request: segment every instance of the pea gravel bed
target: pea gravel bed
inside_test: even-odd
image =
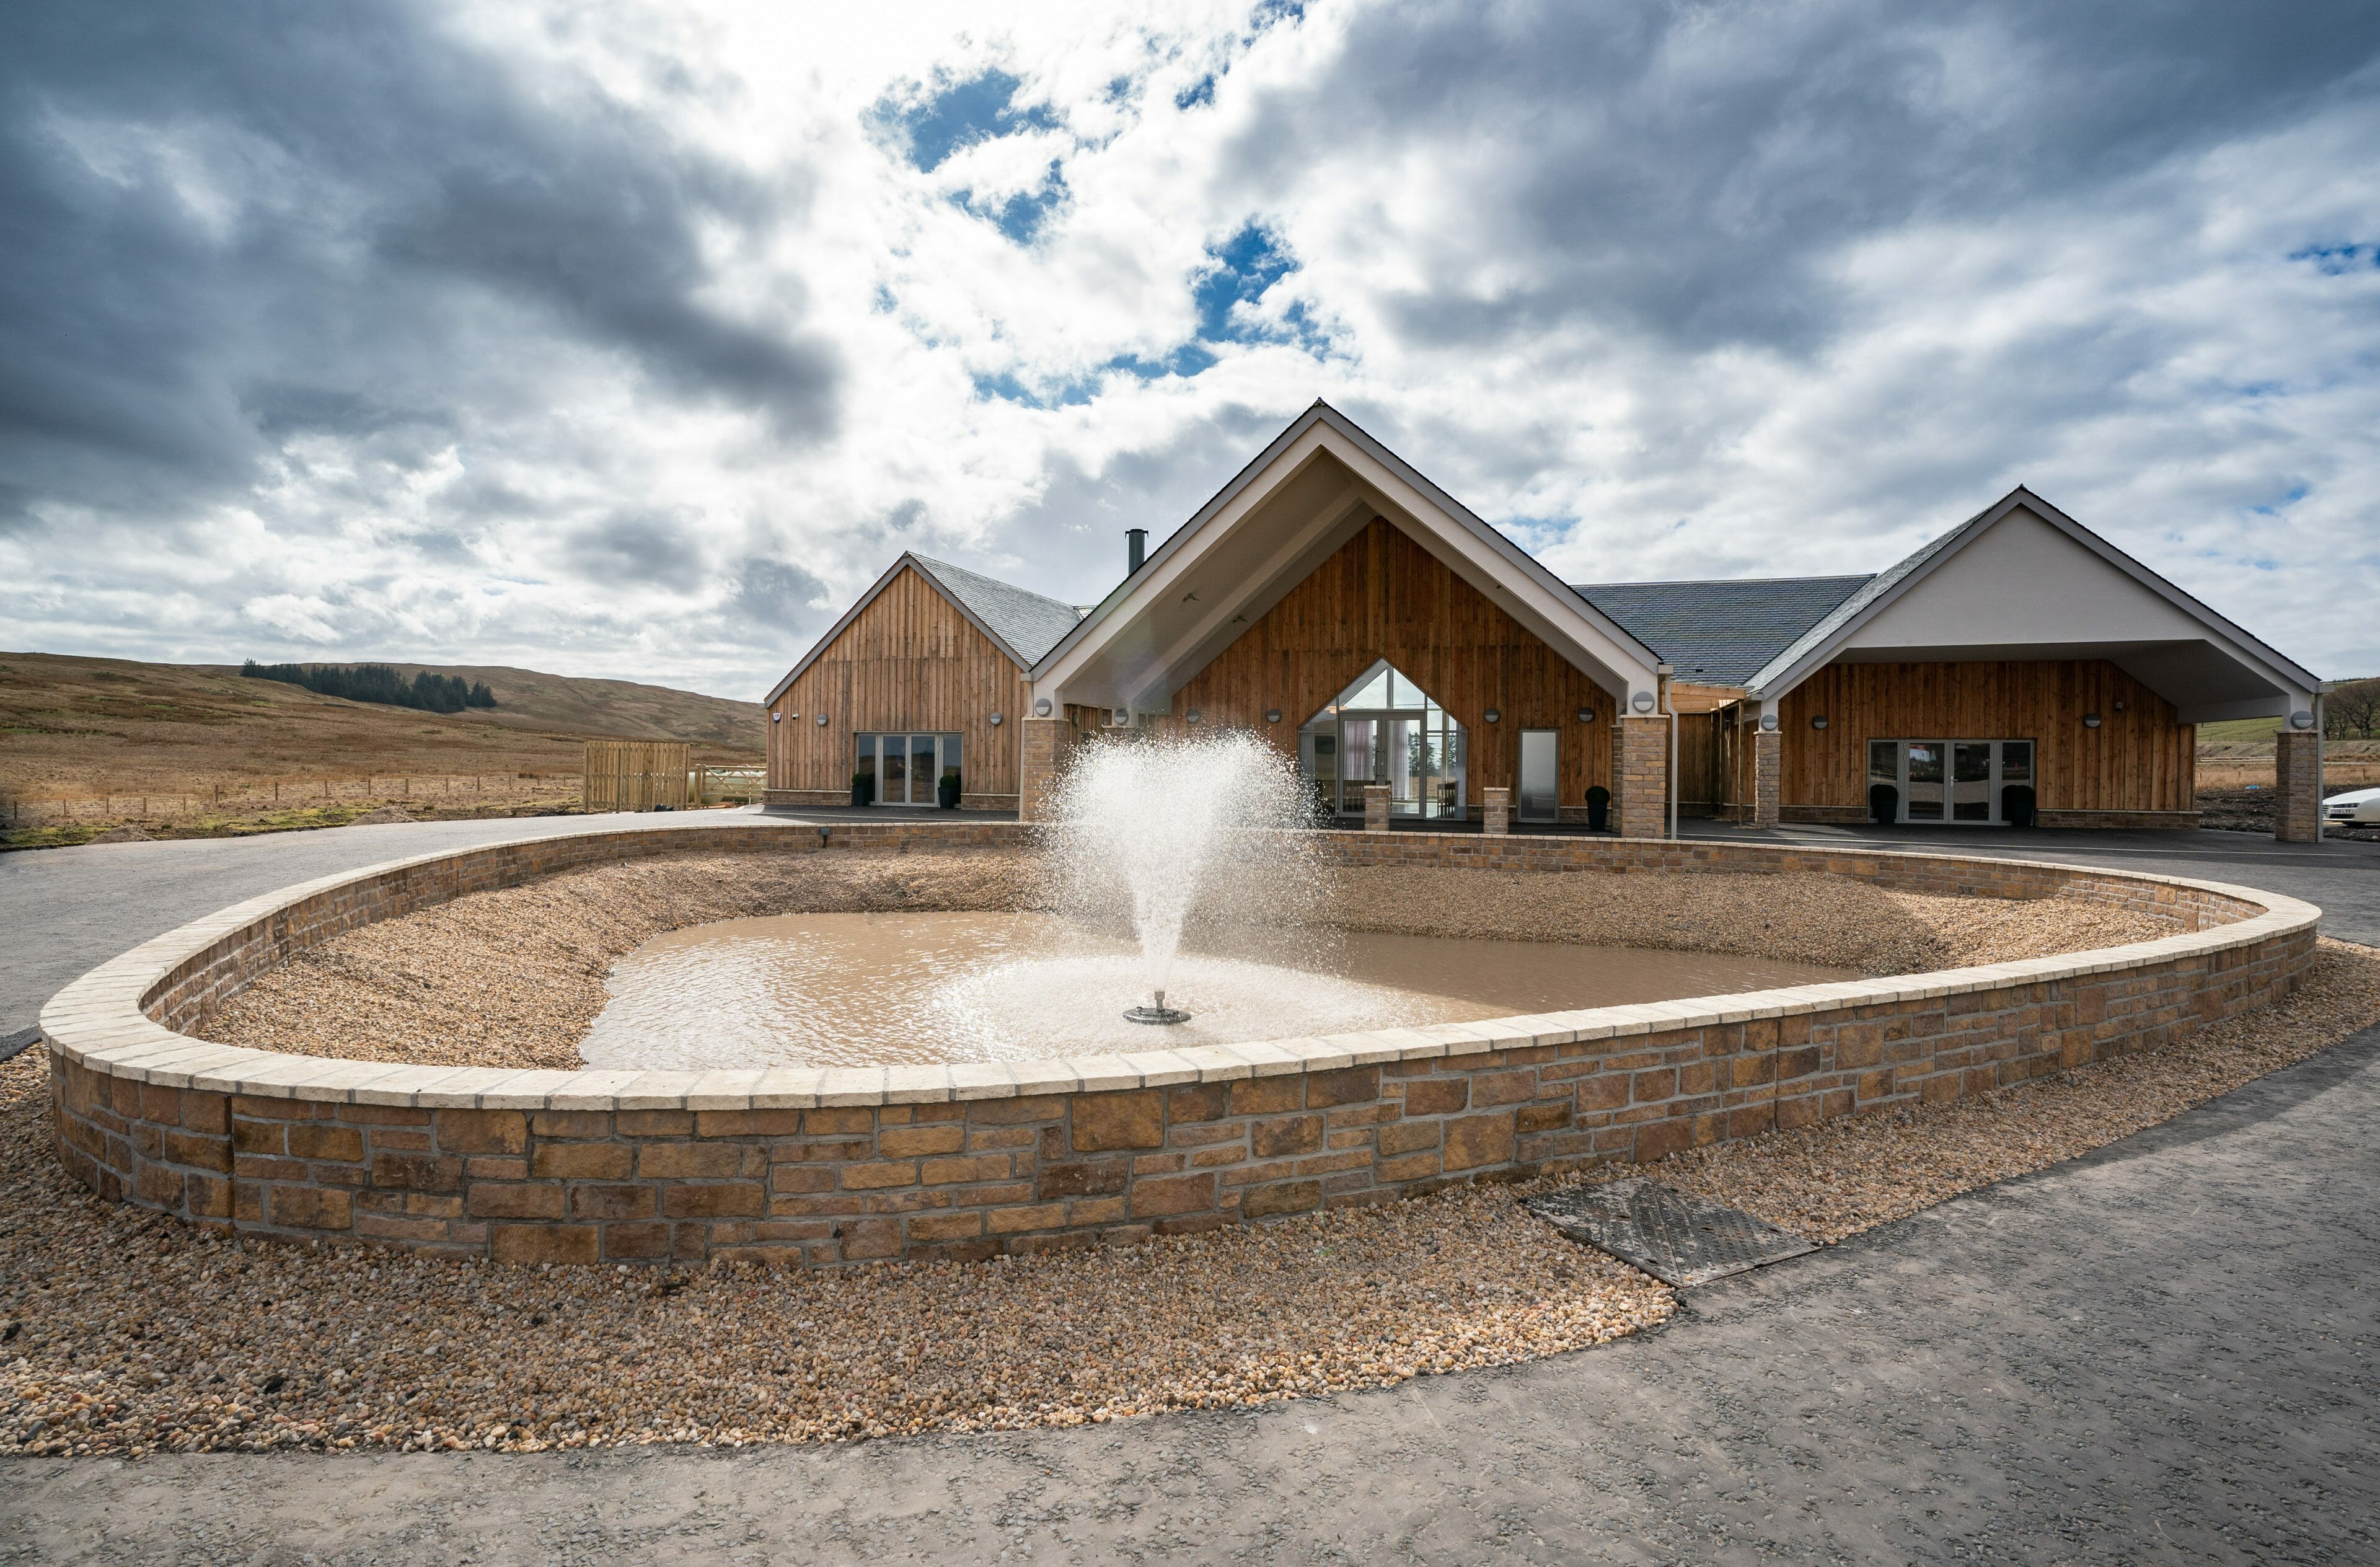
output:
[[[1667,1288],[1544,1227],[1517,1203],[1560,1182],[1459,1188],[1411,1202],[1096,1251],[970,1264],[894,1264],[832,1274],[721,1267],[703,1272],[516,1268],[230,1240],[99,1199],[67,1180],[51,1153],[45,1060],[31,1053],[0,1065],[0,1451],[57,1454],[299,1448],[539,1450],[664,1442],[733,1445],[1096,1423],[1129,1415],[1257,1403],[1579,1350],[1667,1319],[1677,1301]],[[2325,940],[2307,985],[2271,1010],[2207,1027],[2180,1044],[1941,1108],[1850,1121],[1680,1156],[1646,1172],[1829,1241],[2114,1140],[2380,1022],[2380,952]]]
[[[999,910],[1046,906],[1050,896],[1038,856],[1019,849],[929,852],[690,856],[601,866],[461,899],[349,932],[298,954],[234,995],[199,1032],[208,1039],[269,1051],[433,1065],[578,1068],[578,1044],[609,999],[603,981],[613,962],[661,931],[731,917],[797,912]],[[1341,928],[1401,933],[1703,951],[1808,963],[1881,976],[2022,958],[2154,939],[2176,929],[2165,917],[2070,893],[2034,901],[1921,895],[1815,873],[1520,873],[1404,868],[1318,869],[1323,886],[1299,906],[1330,911]]]

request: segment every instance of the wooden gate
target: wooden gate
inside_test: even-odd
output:
[[[684,809],[689,802],[690,745],[685,742],[613,740],[589,740],[586,745],[584,770],[584,808],[589,812],[650,810],[662,806]]]

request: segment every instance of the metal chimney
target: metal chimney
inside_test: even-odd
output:
[[[1148,529],[1140,528],[1134,528],[1126,530],[1127,540],[1128,576],[1138,573],[1144,563]]]

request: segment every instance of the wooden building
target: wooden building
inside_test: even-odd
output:
[[[1606,799],[1614,831],[1660,836],[1683,814],[1717,815],[1760,826],[1789,820],[1942,825],[2193,826],[2194,724],[2214,718],[2282,715],[2283,835],[2312,836],[2320,766],[2314,677],[2021,487],[1877,576],[1679,583],[1567,584],[1329,406],[1317,403],[1144,561],[1135,528],[1121,582],[1087,610],[916,555],[903,555],[772,692],[769,802],[778,808],[848,803],[857,790],[880,807],[958,803],[1034,815],[1076,747],[1105,736],[1202,725],[1241,728],[1293,755],[1329,807],[1355,819],[1366,785],[1386,785],[1394,815],[1417,821],[1477,819],[1486,789],[1509,789],[1520,820],[1580,824]]]

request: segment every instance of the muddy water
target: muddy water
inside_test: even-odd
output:
[[[1156,1027],[1125,1021],[1123,1011],[1148,999],[1137,949],[1049,915],[1002,913],[796,915],[722,921],[662,934],[620,961],[608,983],[613,998],[581,1046],[589,1065],[660,1069],[795,1065],[852,1066],[1032,1059],[1424,1025],[1805,984],[1857,977],[1847,969],[1705,954],[1342,932],[1294,939],[1277,932],[1187,946],[1172,968],[1167,1002],[1194,1014],[1187,1024]]]

